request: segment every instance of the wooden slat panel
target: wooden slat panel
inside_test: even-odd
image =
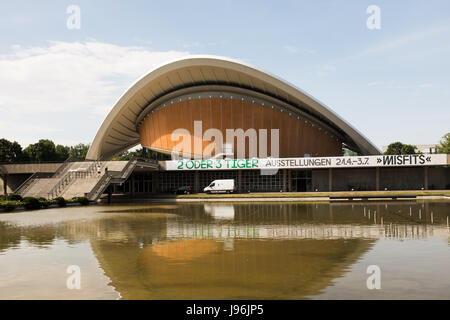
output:
[[[309,153],[313,156],[341,155],[341,143],[332,138],[323,131],[304,123],[302,119],[299,120],[295,117],[267,106],[263,106],[249,102],[222,98],[200,98],[174,103],[156,111],[145,119],[139,131],[142,145],[161,149],[172,150],[181,140],[172,142],[171,137],[173,130],[180,128],[187,129],[190,134],[186,136],[190,141],[190,147],[186,145],[183,152],[194,153],[194,120],[202,121],[202,136],[207,129],[214,128],[221,130],[223,134],[224,142],[226,141],[226,129],[233,129],[242,128],[244,132],[251,128],[257,130],[259,142],[259,129],[267,129],[268,155],[272,155],[270,129],[280,129],[280,157],[302,157],[305,153]],[[245,142],[245,156],[249,157],[248,138]],[[202,141],[202,150],[211,142]],[[237,138],[233,142],[235,153],[237,152]],[[258,144],[258,156],[260,150]]]
[[[272,109],[272,113],[271,116],[272,120],[271,127],[273,129],[279,129],[279,137],[280,139],[279,144],[279,149],[280,155],[283,150],[282,149],[281,140],[282,142],[281,136],[282,138],[281,122],[281,118],[282,114],[274,109]],[[272,151],[272,143],[270,138],[271,149]],[[273,155],[271,150],[271,156],[276,156],[275,154]]]
[[[210,99],[209,98],[207,99],[202,99],[198,101],[200,101],[201,115],[202,127],[203,133],[207,130],[212,127],[211,124],[211,114],[210,110],[211,108],[210,103]],[[202,142],[202,150],[204,150],[211,142],[205,140],[205,141]]]
[[[158,110],[153,113],[155,129],[155,137],[156,137],[154,145],[157,149],[158,148],[162,149],[162,143],[161,139],[162,137],[161,133],[160,118],[160,110]]]

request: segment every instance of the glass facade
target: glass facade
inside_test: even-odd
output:
[[[189,186],[193,188],[194,192],[200,192],[214,180],[223,179],[235,179],[236,190],[242,192],[278,192],[283,190],[284,179],[282,170],[278,170],[275,174],[269,175],[262,175],[259,170],[228,170],[226,171],[196,171],[174,172],[168,171],[138,172],[134,172],[126,182],[120,185],[114,185],[114,193],[132,193],[136,194],[151,193],[169,193],[182,186]],[[288,174],[286,171],[286,188],[288,188]],[[301,179],[309,179],[309,186],[311,174]]]

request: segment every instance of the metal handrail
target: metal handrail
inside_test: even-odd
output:
[[[128,174],[128,169],[131,168],[131,165],[136,165],[138,160],[133,158],[126,164],[126,165],[122,170],[120,175],[119,177],[123,178],[121,179],[126,179]]]
[[[14,189],[14,194],[21,194],[19,193],[23,191],[20,189],[28,187],[29,183],[29,181],[31,185],[31,180],[33,180],[38,173],[36,172],[35,172],[26,179],[15,191]]]
[[[91,200],[95,200],[99,197],[101,193],[99,193],[105,190],[105,189],[113,178],[110,174],[106,173],[100,178],[100,179],[90,192],[86,196]],[[129,174],[130,174],[137,163],[138,159],[137,157],[132,157],[125,166],[120,173],[118,177],[114,177],[116,179],[120,179],[124,180],[128,178]]]
[[[34,183],[37,178],[48,178],[52,174],[48,173],[35,172],[22,183],[19,187],[14,190],[14,194],[16,194],[23,195],[28,188]]]
[[[75,178],[83,176],[83,174],[86,178],[88,175],[92,175],[92,173],[94,169],[99,162],[97,161],[93,161],[91,165],[86,169],[86,172],[70,172],[70,171],[63,175],[56,185],[48,192],[48,199],[53,198],[58,195],[61,191],[65,189],[65,187],[71,183],[74,179]]]
[[[78,160],[78,159],[71,156],[69,156],[61,165],[55,172],[53,175],[53,177],[57,177],[67,166],[69,162],[76,162],[71,160]]]
[[[112,178],[112,176],[108,174],[104,174],[99,180],[93,188],[87,195],[87,198],[91,200],[96,200],[101,192],[105,189],[111,180]]]

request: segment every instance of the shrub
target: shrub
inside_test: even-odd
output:
[[[25,208],[25,209],[30,210],[40,209],[42,206],[40,201],[39,200],[39,199],[32,197],[24,197],[22,201]]]
[[[0,203],[0,209],[2,209],[6,212],[10,212],[14,210],[18,205],[17,201],[3,201],[1,202]]]
[[[21,198],[23,197],[17,194],[11,194],[9,195],[8,196],[6,200],[13,201],[22,201],[23,198]]]
[[[41,208],[48,208],[50,204],[50,202],[46,199],[42,197],[41,196],[38,200],[41,206]]]
[[[79,203],[82,205],[89,205],[89,201],[90,202],[88,198],[86,197],[75,197],[71,199],[75,200],[73,201]]]
[[[58,197],[54,199],[54,202],[60,207],[65,207],[67,204],[66,200],[62,197]]]

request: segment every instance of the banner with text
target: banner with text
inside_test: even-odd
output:
[[[416,154],[414,155],[391,155],[369,156],[320,157],[294,158],[263,158],[241,159],[189,159],[165,161],[161,161],[163,169],[171,171],[208,170],[269,169],[306,169],[329,168],[350,168],[373,167],[387,167],[424,166],[447,165],[447,154]]]

